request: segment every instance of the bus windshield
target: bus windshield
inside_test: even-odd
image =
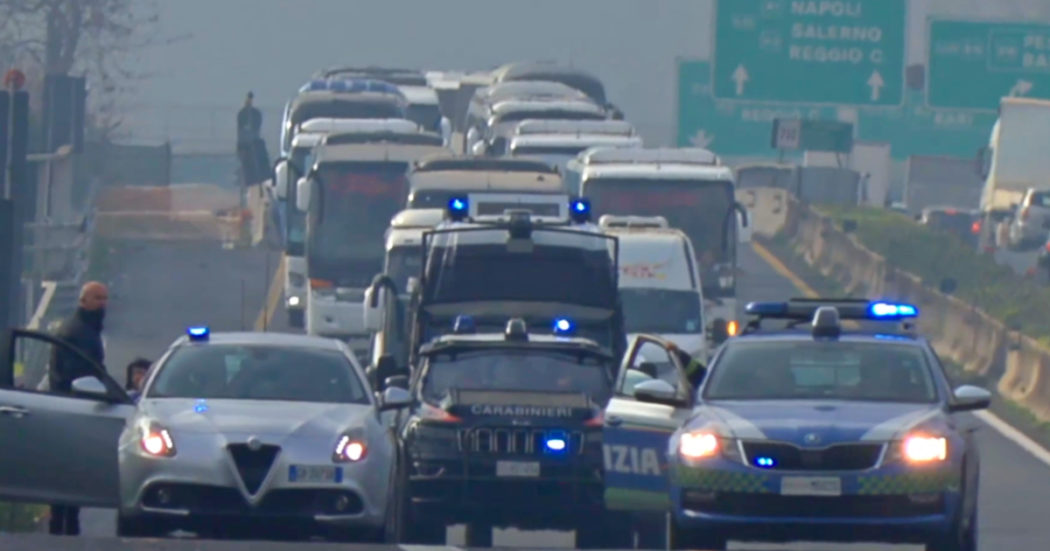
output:
[[[326,163],[319,167],[318,174],[320,187],[310,211],[310,230],[308,248],[308,260],[311,277],[331,281],[343,286],[367,285],[371,278],[382,269],[384,254],[384,234],[392,217],[402,208],[407,190],[407,162],[354,162],[350,163]]]
[[[592,178],[585,182],[583,193],[591,200],[595,218],[606,214],[619,215],[664,216],[672,227],[681,229],[692,241],[702,272],[707,272],[716,264],[729,263],[732,259],[724,247],[726,230],[733,231],[736,224],[727,224],[726,220],[734,201],[733,182],[726,180],[664,180],[652,178]],[[705,284],[717,284],[717,278],[703,278]],[[730,240],[731,248],[736,240]]]

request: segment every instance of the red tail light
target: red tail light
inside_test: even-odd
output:
[[[971,232],[974,234],[979,234],[981,230],[981,222],[982,221],[978,220],[972,223],[971,228]]]
[[[1047,244],[1046,242],[1045,248],[1048,253],[1050,253],[1050,242],[1048,242]]]
[[[311,289],[328,289],[333,287],[333,283],[329,281],[325,280],[311,278],[309,281]]]
[[[585,421],[584,425],[588,427],[602,427],[604,424],[604,414],[600,412],[589,420]]]

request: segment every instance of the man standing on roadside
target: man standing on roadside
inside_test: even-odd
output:
[[[243,184],[249,186],[260,182],[263,178],[260,163],[261,152],[259,151],[261,139],[262,112],[253,105],[253,92],[248,92],[244,105],[237,114],[237,147],[238,155],[241,161]],[[264,143],[261,147],[265,147]]]
[[[103,321],[108,300],[108,289],[103,283],[92,281],[84,284],[81,289],[78,308],[72,316],[61,324],[55,336],[79,349],[88,358],[102,366],[104,358],[104,348],[102,338]],[[59,347],[53,347],[49,375],[49,385],[51,393],[72,394],[72,382],[78,378],[97,374],[97,368],[79,356]],[[79,526],[79,507],[52,504],[49,529],[52,535],[78,535],[80,531]]]

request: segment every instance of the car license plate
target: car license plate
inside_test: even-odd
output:
[[[291,465],[289,468],[288,478],[289,482],[296,483],[337,483],[342,481],[342,468],[331,466],[321,466]]]
[[[806,496],[841,496],[841,479],[837,477],[783,477],[781,480],[781,495]]]
[[[496,475],[500,477],[540,477],[540,462],[499,461],[496,462]]]

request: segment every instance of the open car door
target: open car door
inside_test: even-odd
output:
[[[605,470],[605,502],[608,509],[621,511],[658,514],[653,520],[658,524],[669,507],[667,452],[671,435],[691,413],[694,393],[678,356],[672,352],[674,345],[656,336],[638,335],[630,342],[618,374],[613,397],[606,408],[603,435]],[[647,394],[646,402],[638,400],[639,394]],[[651,527],[661,532],[663,525]]]
[[[117,451],[119,437],[135,408],[132,400],[102,366],[92,361],[82,352],[66,342],[44,333],[10,328],[0,335],[0,440],[0,499],[80,506],[117,507],[119,491]],[[46,376],[52,354],[58,348],[78,356],[96,368],[97,376],[79,379],[72,395],[36,390],[40,375]],[[36,375],[36,380],[15,381],[16,368],[28,375]]]

